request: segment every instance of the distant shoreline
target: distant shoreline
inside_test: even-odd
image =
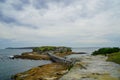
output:
[[[7,49],[32,49],[37,47],[6,47],[8,48],[4,48]],[[100,47],[70,47],[73,49],[86,48],[102,48]]]
[[[36,47],[15,47],[17,48],[11,47],[6,48],[4,49],[32,49]]]

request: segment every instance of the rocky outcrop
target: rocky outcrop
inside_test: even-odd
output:
[[[36,52],[25,52],[27,53],[23,53],[20,55],[14,55],[14,57],[10,59],[20,58],[21,59],[25,59],[38,60],[50,60],[50,57],[46,54],[40,54]],[[62,57],[72,54],[72,52],[65,52],[63,53],[58,53],[54,54],[54,55]]]
[[[118,64],[116,64],[112,62],[106,62],[107,57],[103,56],[98,56],[84,55],[80,55],[76,54],[78,55],[71,55],[71,57],[69,58],[80,59],[80,61],[77,61],[74,65],[69,71],[68,66],[65,65],[67,64],[53,63],[42,66],[38,66],[40,67],[33,68],[25,72],[21,73],[19,73],[12,77],[16,80],[120,80],[120,65]],[[85,66],[88,69],[84,69],[82,65],[81,67],[81,64]],[[69,59],[68,57],[67,59]]]
[[[76,62],[76,63],[68,73],[62,76],[59,80],[120,80],[120,72],[118,70],[120,69],[120,65],[110,62],[106,62],[107,57],[103,56],[99,56],[83,55],[77,55],[75,56],[74,54],[73,58],[75,58],[75,57],[79,59],[81,58],[81,61],[79,62],[80,61]],[[81,64],[85,66],[87,69],[80,68],[81,66]],[[72,59],[72,54],[71,57]]]
[[[39,60],[49,60],[50,58],[47,54],[47,53],[52,52],[54,55],[62,57],[72,54],[72,52],[71,48],[67,47],[61,47],[47,46],[42,46],[44,47],[39,47],[33,48],[33,51],[31,52],[27,52],[23,53],[20,55],[14,55],[13,59],[16,58],[26,59]]]
[[[13,59],[16,58],[25,59],[38,60],[50,60],[50,57],[48,55],[40,54],[42,55],[38,54],[28,53],[30,52],[27,53],[23,55],[24,54],[18,55],[14,55]]]
[[[12,77],[12,79],[17,80],[57,80],[62,76],[68,72],[67,68],[64,64],[56,63],[52,63],[50,64],[49,64],[41,66],[34,68],[31,69],[25,72],[16,74],[16,75]]]

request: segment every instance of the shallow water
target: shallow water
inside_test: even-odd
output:
[[[78,48],[72,48],[72,51],[75,52],[84,52],[88,54],[90,54],[94,51],[99,49],[101,47],[82,47]]]

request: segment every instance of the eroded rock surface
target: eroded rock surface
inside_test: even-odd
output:
[[[81,62],[78,61],[72,69],[65,75],[58,80],[120,80],[120,74],[119,69],[120,71],[120,65],[112,62],[106,62],[107,57],[102,56],[98,56],[82,55],[83,56],[79,55],[72,55],[74,56],[69,56],[69,58],[75,59],[79,60],[79,58]],[[79,63],[83,64],[87,69],[82,69],[79,67]]]
[[[85,55],[75,54],[77,55],[73,54],[75,55],[71,55],[65,58],[78,61],[74,64],[74,66],[69,70],[71,71],[68,71],[68,67],[65,65],[58,63],[46,64],[48,65],[41,66],[34,68],[31,69],[25,72],[21,73],[15,75],[14,78],[16,80],[120,80],[120,65],[112,62],[108,62],[106,61],[107,57],[103,56],[97,56]],[[84,65],[85,68],[83,68]],[[81,66],[82,65],[82,68]]]

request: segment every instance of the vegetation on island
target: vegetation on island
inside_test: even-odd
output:
[[[43,46],[41,47],[37,47],[33,48],[33,52],[42,51],[52,51],[57,48],[54,46]]]
[[[103,55],[108,56],[107,62],[108,61],[110,61],[120,64],[120,48],[116,47],[112,47],[114,48],[101,48],[96,51],[93,52],[92,55]]]
[[[58,46],[60,47],[52,46],[42,46],[40,47],[34,47],[32,50],[34,51],[30,52],[25,52],[20,55],[14,55],[13,59],[16,58],[27,59],[40,60],[49,60],[50,58],[47,53],[48,53],[52,52],[54,55],[62,57],[72,54],[72,51],[70,47]]]
[[[33,52],[45,52],[50,51],[62,53],[65,52],[71,52],[72,51],[70,47],[66,47],[62,46],[61,47],[51,46],[43,46],[41,47],[37,47],[33,48]]]

